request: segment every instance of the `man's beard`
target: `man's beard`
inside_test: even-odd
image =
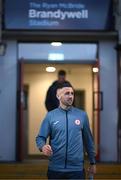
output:
[[[73,102],[74,101],[70,99],[70,100],[67,101],[65,105],[68,106],[72,106]]]

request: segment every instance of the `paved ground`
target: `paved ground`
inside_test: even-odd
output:
[[[47,160],[34,160],[32,161],[27,161],[20,163],[0,163],[0,179],[15,179],[30,179],[28,180],[37,179],[47,179],[46,174],[48,162]],[[95,179],[116,179],[114,180],[119,179],[121,180],[121,164],[105,163],[97,163],[97,173],[94,178]],[[87,162],[85,165],[85,168],[87,168],[88,164]],[[88,177],[87,178],[88,180]]]

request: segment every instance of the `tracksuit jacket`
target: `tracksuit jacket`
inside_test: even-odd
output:
[[[66,172],[67,171],[78,171],[83,170],[84,166],[84,144],[88,154],[89,160],[91,164],[95,164],[95,151],[94,144],[91,132],[90,130],[88,118],[86,112],[74,107],[72,107],[67,110],[65,110],[60,107],[48,112],[45,118],[42,123],[38,136],[36,138],[36,142],[37,146],[41,151],[42,147],[46,144],[46,140],[50,135],[50,144],[52,148],[53,154],[49,158],[49,167],[48,165],[49,170]]]

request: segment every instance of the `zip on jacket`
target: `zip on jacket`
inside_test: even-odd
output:
[[[68,111],[64,111],[66,112],[66,149],[65,162],[65,169],[67,165],[67,158],[68,144]]]

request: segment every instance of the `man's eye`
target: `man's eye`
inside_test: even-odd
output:
[[[68,92],[66,93],[65,94],[65,95],[69,95],[69,92]]]
[[[75,93],[71,92],[72,93],[68,92],[64,94],[67,95],[75,95],[73,94]]]

